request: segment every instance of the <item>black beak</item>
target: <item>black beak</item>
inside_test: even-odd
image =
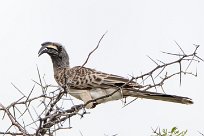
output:
[[[42,46],[39,51],[38,53],[38,57],[44,53],[47,53],[47,49],[48,50],[46,46]]]

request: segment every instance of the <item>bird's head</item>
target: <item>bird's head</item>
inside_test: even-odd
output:
[[[52,42],[45,42],[41,44],[43,46],[40,49],[38,53],[38,56],[40,56],[45,53],[47,53],[51,58],[53,63],[54,69],[60,67],[69,67],[69,57],[65,49],[61,44]]]
[[[63,53],[63,50],[66,52],[61,44],[57,43],[49,42],[45,42],[41,44],[42,46],[39,51],[38,54],[39,56],[43,54],[44,53],[46,53],[50,55],[51,56],[58,56]]]

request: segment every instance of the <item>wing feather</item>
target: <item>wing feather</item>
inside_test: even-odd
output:
[[[69,79],[73,80],[72,81],[72,83],[71,87],[82,89],[87,88],[103,88],[116,87],[120,87],[130,81],[128,80],[130,79],[125,78],[121,76],[110,74],[94,70],[95,69],[92,69],[84,67],[77,66],[72,68],[71,68],[67,74],[68,74]],[[136,87],[136,88],[140,87],[140,85],[133,81],[132,81],[125,86],[123,87],[127,88],[131,88]]]

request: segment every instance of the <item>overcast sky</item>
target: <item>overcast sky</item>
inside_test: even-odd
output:
[[[148,59],[147,54],[153,58],[165,61],[170,61],[169,56],[165,56],[161,51],[166,51],[178,53],[181,50],[175,45],[174,40],[178,42],[188,54],[194,49],[193,43],[201,45],[198,52],[200,57],[204,58],[204,0],[107,0],[77,0],[73,1],[69,0],[37,0],[33,1],[25,0],[9,0],[5,1],[0,1],[0,45],[1,49],[0,58],[1,65],[0,76],[1,89],[0,94],[0,103],[7,105],[22,96],[11,84],[11,81],[27,95],[34,84],[32,79],[38,80],[36,66],[37,64],[42,75],[45,74],[46,83],[57,85],[54,79],[52,65],[50,59],[46,54],[39,58],[37,54],[42,42],[49,41],[60,42],[65,46],[70,56],[71,66],[80,65],[84,62],[88,54],[96,45],[101,36],[104,32],[108,31],[100,45],[99,49],[92,55],[86,66],[99,70],[120,75],[126,77],[129,75],[138,75],[144,73],[153,68],[156,65]],[[168,93],[187,96],[193,99],[195,104],[189,106],[150,100],[138,100],[125,108],[122,108],[121,101],[111,102],[99,105],[96,109],[90,110],[91,114],[87,115],[82,119],[78,116],[72,119],[72,129],[68,130],[63,130],[60,135],[81,136],[80,132],[85,136],[100,136],[117,134],[120,136],[146,136],[152,133],[151,127],[169,128],[176,126],[182,130],[188,129],[188,135],[199,135],[198,131],[204,132],[204,106],[204,92],[203,88],[204,74],[204,63],[199,63],[198,65],[194,63],[191,70],[195,72],[197,66],[198,77],[187,76],[183,78],[181,87],[179,84],[179,78],[177,77],[167,83],[165,91]],[[0,131],[6,130],[10,124],[4,121],[0,121]],[[3,122],[6,125],[2,126]]]

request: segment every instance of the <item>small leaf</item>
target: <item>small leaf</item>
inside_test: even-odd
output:
[[[171,134],[173,134],[177,129],[177,127],[173,127],[171,130]]]

